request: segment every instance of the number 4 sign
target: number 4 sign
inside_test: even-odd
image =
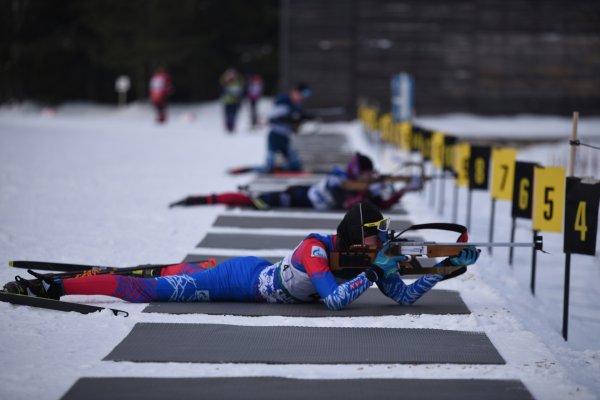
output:
[[[533,229],[537,231],[553,232],[562,233],[563,224],[565,189],[565,170],[561,167],[536,167],[534,170],[534,187],[533,210]]]
[[[581,178],[569,177],[566,184],[566,199],[565,222],[564,245],[564,252],[591,255],[595,255],[596,245],[599,201],[600,197],[600,182],[585,182]]]

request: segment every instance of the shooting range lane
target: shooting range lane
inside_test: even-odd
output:
[[[399,364],[446,363],[457,364],[506,364],[503,359],[484,333],[433,329],[299,327],[295,326],[244,326],[217,324],[137,323],[129,334],[104,360],[142,362],[240,363],[297,364]]]
[[[138,397],[147,400],[179,399],[216,399],[221,398],[246,400],[256,399],[258,393],[261,400],[303,400],[307,398],[329,400],[337,398],[347,400],[363,400],[368,397],[380,400],[397,399],[400,392],[404,398],[427,400],[439,399],[442,392],[444,399],[451,400],[479,399],[496,400],[529,400],[533,398],[521,382],[513,380],[427,379],[295,379],[271,377],[161,378],[141,378],[137,377],[115,378],[99,378],[80,378],[62,398],[62,400],[86,399],[91,400],[109,399],[114,400],[131,400]]]
[[[354,152],[346,134],[342,133],[333,133],[315,132],[315,134],[302,134],[293,136],[294,144],[307,171],[329,171],[335,166],[344,166],[352,156]]]
[[[504,361],[485,333],[435,329],[310,327],[286,326],[244,326],[224,324],[151,323],[141,322],[103,360],[148,362],[307,364],[470,364],[503,365]],[[166,397],[253,398],[259,393],[261,398],[341,398],[352,399],[375,395],[379,398],[396,398],[399,392],[404,396],[425,399],[439,398],[442,393],[447,398],[532,399],[530,394],[519,380],[455,379],[367,379],[302,380],[272,377],[154,378],[81,378],[63,399],[128,398],[161,399]],[[343,210],[320,212],[315,210],[277,209],[265,211],[228,211],[218,217],[214,225],[215,229],[238,230],[233,233],[209,232],[196,247],[201,247],[185,257],[186,261],[214,258],[219,262],[240,255],[246,250],[264,250],[258,253],[273,262],[279,261],[281,250],[294,248],[306,235],[280,233],[284,229],[333,230],[343,214]],[[370,289],[346,310],[329,312],[321,303],[292,305],[234,303],[152,303],[143,312],[181,314],[196,313],[221,315],[307,317],[404,315],[409,314],[470,314],[457,291],[432,290],[412,307],[398,306],[375,289]],[[309,153],[324,150],[322,138],[316,141],[320,145],[310,148],[308,135],[304,140]],[[402,208],[397,208],[384,215],[399,215],[408,214]],[[341,147],[338,143],[327,152],[338,154]],[[398,230],[411,221],[397,219]],[[278,229],[278,234],[268,234],[268,229]],[[334,141],[340,140],[340,135],[333,135]],[[321,154],[317,159],[329,159]]]
[[[470,311],[456,291],[441,290],[432,290],[421,298],[418,302],[411,306],[400,306],[392,300],[386,297],[377,289],[369,289],[353,303],[341,310],[335,311],[329,310],[321,303],[295,304],[277,304],[233,302],[200,302],[194,303],[164,302],[152,303],[142,311],[146,313],[193,314],[259,316],[312,317],[341,317],[374,316],[405,315],[416,314],[420,315],[427,314],[439,315],[450,314],[470,314]]]

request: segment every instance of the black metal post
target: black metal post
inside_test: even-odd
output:
[[[530,285],[531,291],[531,293],[535,295],[535,284],[536,270],[536,266],[537,250],[533,247],[532,258],[531,279]],[[533,239],[535,242],[535,238],[537,235],[538,231],[534,229],[533,234]]]
[[[471,217],[471,212],[472,194],[472,190],[470,189],[468,190],[467,199],[467,213],[466,226],[469,230],[470,229]]]
[[[442,215],[444,214],[445,196],[445,181],[446,171],[442,168],[441,172],[440,183],[440,200],[439,205],[438,214]]]
[[[510,243],[514,243],[515,238],[516,224],[516,218],[513,217],[512,220],[510,238]],[[512,267],[513,263],[513,259],[514,249],[515,248],[511,247],[509,249],[509,259],[508,261],[510,266]]]
[[[453,204],[452,219],[452,223],[457,223],[458,206],[459,188],[455,181],[454,189]]]
[[[565,255],[565,271],[564,288],[563,311],[563,323],[562,332],[564,340],[567,341],[568,339],[568,322],[569,310],[570,278],[571,253],[567,252]]]
[[[496,199],[492,198],[491,207],[489,230],[489,242],[492,243],[493,241],[494,232],[495,212]],[[488,251],[491,256],[492,254],[492,247],[488,247]]]
[[[430,185],[431,191],[431,195],[429,204],[433,211],[434,207],[435,209],[436,199],[436,186],[435,181],[432,181]],[[433,174],[434,170],[432,169],[431,173]]]

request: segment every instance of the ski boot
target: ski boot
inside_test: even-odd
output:
[[[40,278],[28,280],[16,275],[15,281],[6,283],[3,288],[5,292],[22,295],[36,297],[47,298],[57,300],[59,300],[62,294],[62,288],[60,284],[50,279],[40,279]]]

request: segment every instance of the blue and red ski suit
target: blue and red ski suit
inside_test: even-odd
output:
[[[264,259],[256,257],[244,257],[232,258],[212,268],[205,266],[198,266],[196,270],[153,278],[142,278],[114,275],[100,275],[62,280],[64,294],[101,294],[120,298],[132,302],[169,301],[233,301],[283,303],[302,303],[322,300],[328,309],[338,310],[353,302],[372,285],[363,272],[354,278],[340,284],[336,280],[329,266],[329,254],[336,250],[336,235],[310,234],[298,246],[280,261],[274,264]],[[388,278],[378,280],[377,285],[383,294],[403,305],[411,305],[445,276],[442,275],[425,275],[407,286],[397,273]]]

